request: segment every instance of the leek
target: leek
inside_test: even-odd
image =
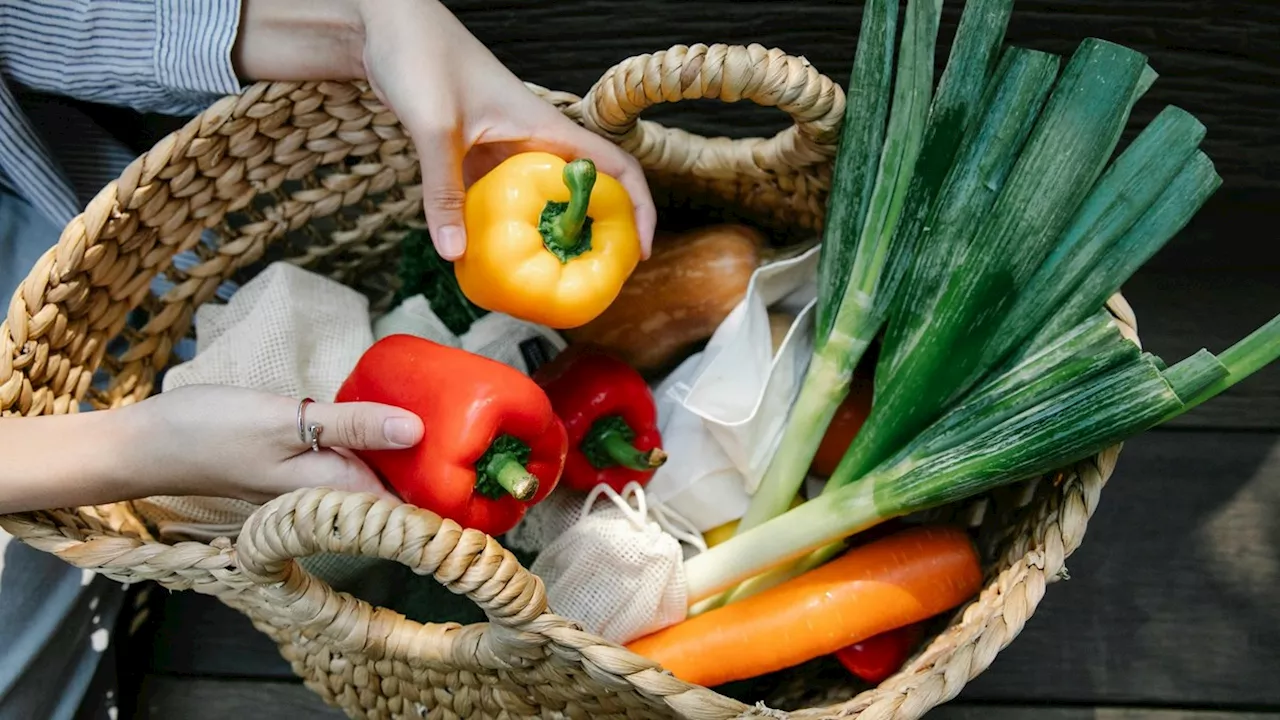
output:
[[[1141,353],[1137,345],[1123,336],[1115,320],[1107,312],[1099,311],[1048,346],[1016,363],[1007,370],[984,382],[960,403],[918,437],[910,446],[915,453],[954,445],[969,440],[1026,408],[1045,401],[1083,381],[1120,363],[1135,361]]]
[[[1280,358],[1280,314],[1222,354],[1218,358],[1227,370],[1227,374],[1197,392],[1183,391],[1179,393],[1186,398],[1182,407],[1165,419],[1171,419],[1196,407],[1232,387],[1242,380]],[[1170,379],[1171,383],[1177,381],[1175,377]],[[1166,377],[1172,375],[1171,371],[1166,373]]]
[[[1091,272],[1109,274],[1118,268],[1098,264],[1100,257],[1120,240],[1124,235],[1158,199],[1190,158],[1205,135],[1205,127],[1186,111],[1170,106],[1159,114],[1113,164],[1095,186],[1048,257],[1027,282],[986,347],[981,366],[992,367],[1043,325],[1081,283],[1085,274]]]
[[[1163,373],[1146,355],[1129,359],[1026,408],[965,440],[944,448],[902,453],[856,481],[829,492],[685,562],[689,602],[694,603],[745,580],[889,519],[949,504],[1080,461],[1153,426],[1183,406],[1178,392],[1197,398],[1229,374],[1230,368],[1203,362],[1201,354],[1190,359],[1195,372],[1183,372],[1181,363]],[[1272,337],[1269,342],[1280,345],[1280,338]],[[964,417],[951,422],[963,426]],[[1176,390],[1169,378],[1180,381]]]
[[[895,370],[889,358],[894,349],[910,346],[901,336],[913,311],[925,304],[925,299],[939,291],[942,282],[953,272],[983,218],[989,214],[1052,88],[1060,60],[1055,56],[1020,48],[1010,48],[1001,59],[995,78],[983,101],[984,113],[963,144],[916,243],[927,249],[913,260],[913,266],[902,288],[889,324],[876,373],[877,390]]]
[[[864,6],[855,59],[851,73],[838,152],[835,160],[818,266],[818,302],[815,311],[815,348],[825,344],[854,265],[855,241],[861,232],[870,203],[884,138],[892,78],[893,50],[898,11],[898,0],[868,0]]]
[[[1044,385],[1046,391],[1012,404],[1014,412],[993,423],[985,416],[991,408],[962,403],[927,430],[907,448],[856,481],[829,492],[687,561],[684,567],[691,604],[753,576],[769,572],[818,548],[836,547],[833,543],[891,518],[931,509],[972,497],[1010,483],[1033,478],[1084,459],[1205,402],[1280,358],[1280,319],[1279,315],[1216,357],[1204,349],[1169,368],[1152,354],[1127,354],[1080,374],[1070,386]],[[1026,376],[1055,355],[1054,373],[1083,358],[1089,347],[1108,342],[1109,329],[1094,316],[1069,333],[1074,338],[1027,359],[1023,367],[983,385],[969,400],[985,395],[994,400],[1016,383],[1016,375]],[[969,431],[975,422],[982,428]]]
[[[1205,349],[1170,367],[1125,338],[1103,304],[1112,293],[1184,226],[1221,183],[1211,161],[1197,149],[1205,134],[1202,123],[1176,107],[1168,107],[1109,165],[1134,105],[1158,77],[1140,53],[1101,40],[1085,40],[1057,79],[1058,57],[1011,47],[995,63],[1012,0],[971,0],[937,94],[929,104],[940,0],[908,0],[887,130],[884,125],[897,2],[870,0],[864,18],[846,122],[862,117],[864,125],[843,131],[820,267],[815,350],[777,450],[735,537],[686,561],[684,569],[693,614],[760,591],[841,553],[850,535],[894,517],[930,510],[1071,465],[1199,405],[1280,357],[1280,316],[1217,357]],[[787,511],[863,352],[886,322],[871,413],[820,497]]]
[[[785,511],[795,496],[832,417],[847,394],[854,367],[879,330],[880,322],[874,312],[873,300],[920,146],[932,87],[934,49],[941,11],[941,0],[909,0],[891,116],[874,187],[855,249],[855,253],[838,309],[828,331],[824,333],[822,315],[818,316],[814,351],[780,443],[736,532],[742,532]],[[833,289],[819,274],[819,298],[830,297]],[[824,251],[841,238],[832,236],[830,226],[824,236]],[[871,40],[892,46],[893,38],[877,35]],[[833,187],[832,198],[836,203],[837,189]],[[864,49],[860,40],[859,57]]]
[[[894,235],[891,255],[875,299],[881,316],[888,314],[905,277],[920,262],[926,258],[924,224],[950,170],[966,133],[983,108],[983,98],[997,65],[999,51],[1013,7],[1013,0],[971,0],[965,6],[948,61],[929,112],[920,151]]]
[[[886,335],[871,413],[826,487],[830,492],[868,472],[936,418],[990,369],[980,366],[984,350],[1023,285],[1048,254],[1091,189],[1118,142],[1146,68],[1145,56],[1118,45],[1090,38],[1074,53],[986,220],[981,223],[972,241],[959,250],[958,263],[928,300],[913,309],[912,315],[893,319],[904,330]],[[897,369],[886,372],[883,367],[897,357]]]
[[[960,149],[962,172],[950,171],[940,187],[943,221],[958,229],[971,225],[982,215],[984,195],[993,203],[995,194],[990,187],[1012,167],[1018,152],[1051,88],[1059,63],[1055,56],[1014,47],[1001,58],[995,77],[978,106],[986,108]],[[777,451],[737,531],[741,533],[785,510],[800,486],[833,413],[847,393],[854,360],[844,373],[828,371],[828,351],[815,353]],[[816,554],[801,567],[781,570],[752,582],[722,599],[730,602],[782,581],[833,556],[840,548],[831,546]],[[991,33],[973,35],[980,47],[971,54],[980,54]],[[703,610],[718,606],[713,601],[698,609]],[[963,75],[955,74],[952,81],[959,84]],[[936,213],[930,216],[935,226],[939,223]],[[870,315],[880,325],[874,307]],[[968,61],[966,52],[954,56]],[[865,345],[856,352],[859,358]],[[881,313],[885,303],[878,303]],[[901,242],[900,234],[893,242]]]
[[[935,452],[971,439],[1027,408],[1050,399],[1059,393],[1120,363],[1136,360],[1140,353],[1137,345],[1124,337],[1115,321],[1109,314],[1100,311],[1047,347],[979,387],[964,402],[933,425],[912,444],[909,452],[905,451],[889,463],[900,462],[913,456]],[[785,581],[826,562],[844,550],[846,545],[841,541],[823,547],[793,565],[780,566],[744,582],[723,598],[723,603],[734,602]],[[722,603],[711,600],[690,608],[690,615],[697,615]]]
[[[1074,291],[1056,311],[1052,318],[1026,343],[1024,351],[1032,351],[1052,341],[1054,337],[1077,323],[1083,317],[1101,307],[1136,271],[1185,226],[1219,187],[1222,181],[1212,162],[1203,152],[1197,151],[1156,201],[1130,230],[1095,262],[1094,268],[1080,279]]]
[[[1215,383],[1229,377],[1230,373],[1226,365],[1206,349],[1201,349],[1175,366],[1162,370],[1165,379],[1180,400],[1179,410],[1186,405],[1187,401]]]

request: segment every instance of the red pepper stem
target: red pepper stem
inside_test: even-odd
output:
[[[528,444],[512,436],[504,434],[497,437],[476,464],[476,491],[486,497],[497,500],[506,493],[520,501],[528,501],[537,494],[540,485],[537,477],[530,473],[524,464],[529,459],[530,449]]]
[[[642,451],[633,445],[634,431],[619,416],[611,416],[595,422],[584,441],[583,449],[596,467],[620,466],[639,471],[652,470],[662,465],[668,456],[660,447]]]
[[[490,466],[492,476],[502,487],[516,499],[522,501],[527,501],[536,495],[539,485],[538,478],[528,471],[514,455],[505,454],[494,457],[491,461]]]
[[[570,199],[566,207],[549,227],[548,240],[566,250],[575,248],[578,244],[586,221],[590,198],[597,176],[596,166],[590,159],[580,158],[565,164],[562,174],[563,181],[570,192]]]

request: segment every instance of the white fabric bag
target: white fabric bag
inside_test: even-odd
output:
[[[647,488],[649,495],[687,518],[702,532],[743,516],[779,442],[790,406],[798,392],[811,354],[819,247],[811,248],[803,254],[760,267],[751,278],[746,296],[716,330],[703,352],[690,358],[659,384],[656,391],[662,436],[670,458],[656,473]],[[778,350],[774,352],[769,311],[783,311],[795,317]]]
[[[197,345],[195,358],[169,369],[164,378],[163,391],[194,384],[221,384],[253,388],[292,397],[331,401],[361,355],[372,343],[367,298],[358,292],[325,277],[284,262],[274,263],[237,291],[225,305],[205,303],[196,310]]]
[[[654,392],[660,430],[668,459],[652,476],[645,490],[651,499],[671,508],[687,519],[701,533],[741,517],[745,513],[750,500],[742,474],[721,447],[702,418],[685,408],[671,389],[686,385],[696,377],[704,361],[703,354],[699,353],[687,359],[660,383]]]
[[[555,613],[579,622],[588,631],[616,643],[624,643],[683,620],[687,613],[687,585],[683,569],[685,552],[682,541],[699,551],[707,549],[700,536],[679,516],[662,506],[649,504],[638,482],[628,484],[620,495],[604,484],[588,493],[577,521],[543,549],[529,569],[544,580],[549,608]],[[612,503],[598,510],[592,508],[602,496]]]
[[[785,425],[789,408],[801,385],[813,347],[813,313],[816,302],[816,276],[819,248],[815,247],[797,257],[770,264],[757,270],[750,281],[747,296],[719,327],[704,352],[705,361],[687,388],[672,388],[683,407],[701,418],[736,468],[743,474],[748,493],[754,493],[772,456]],[[790,312],[796,317],[778,352],[773,352],[768,312],[773,306]]]

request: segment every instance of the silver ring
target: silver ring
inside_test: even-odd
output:
[[[314,403],[313,399],[309,398],[304,398],[299,404],[297,412],[297,428],[300,441],[304,444],[310,446],[312,451],[319,452],[320,448],[319,439],[321,433],[323,429],[323,425],[316,423],[307,423],[305,417],[305,410],[308,405]]]

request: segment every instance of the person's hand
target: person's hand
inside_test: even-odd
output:
[[[389,105],[411,133],[421,161],[426,219],[441,256],[451,260],[461,256],[466,244],[462,210],[466,187],[512,154],[533,150],[551,152],[567,159],[589,157],[601,171],[620,180],[634,203],[644,258],[648,256],[657,215],[641,168],[634,158],[610,142],[576,124],[532,92],[436,0],[375,0],[361,4],[365,27],[364,66],[373,90]]]
[[[639,162],[612,143],[577,125],[527,88],[437,0],[244,0],[242,21],[233,56],[241,76],[256,80],[306,80],[367,79],[381,100],[393,110],[412,136],[422,168],[425,213],[431,237],[442,256],[451,261],[460,257],[467,246],[462,211],[467,186],[512,154],[539,149],[569,159],[585,157],[624,185],[633,202],[643,258],[649,257],[657,214]]]
[[[323,425],[318,437],[321,451],[313,451],[299,434],[297,419],[299,400],[273,394],[229,386],[199,385],[174,389],[127,408],[135,427],[138,472],[146,477],[145,485],[165,488],[165,494],[233,497],[259,503],[302,487],[324,486],[346,491],[392,495],[369,468],[349,450],[406,448],[417,444],[423,436],[423,424],[415,413],[378,403],[310,403],[305,410],[305,422]]]

